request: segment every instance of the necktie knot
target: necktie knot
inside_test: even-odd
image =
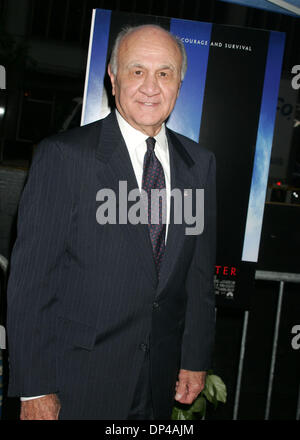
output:
[[[148,151],[153,152],[154,150],[155,145],[156,141],[155,138],[151,137],[149,137],[146,139],[147,149]]]

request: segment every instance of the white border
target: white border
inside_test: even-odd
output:
[[[96,9],[93,9],[92,17],[90,34],[89,45],[87,63],[86,74],[85,81],[84,94],[82,108],[81,122],[80,125],[84,125],[85,113],[88,84],[88,80],[90,71],[90,65],[92,49],[93,41],[94,28],[95,24]]]

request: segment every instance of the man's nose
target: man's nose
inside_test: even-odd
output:
[[[160,89],[159,85],[158,80],[155,74],[147,74],[145,77],[143,82],[140,87],[140,91],[148,96],[152,96],[157,94],[160,93]]]

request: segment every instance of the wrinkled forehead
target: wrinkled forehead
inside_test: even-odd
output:
[[[121,62],[126,64],[131,62],[134,60],[137,62],[142,60],[142,59],[150,56],[154,59],[160,60],[164,59],[166,63],[170,62],[177,65],[180,67],[182,60],[182,56],[179,47],[171,36],[166,31],[149,27],[133,31],[122,40],[120,44],[118,57]]]

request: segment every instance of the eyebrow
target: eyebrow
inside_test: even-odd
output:
[[[166,65],[168,64],[159,66],[157,70],[164,70],[169,69],[173,71],[175,71],[175,67],[172,65]],[[135,67],[140,68],[145,68],[146,70],[146,66],[142,64],[134,62],[128,65],[129,68]]]

